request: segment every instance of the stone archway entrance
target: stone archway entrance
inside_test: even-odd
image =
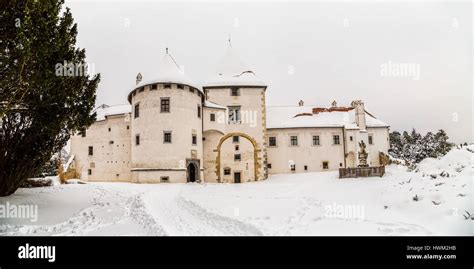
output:
[[[200,182],[199,160],[191,159],[187,159],[186,162],[186,172],[187,182]]]
[[[216,150],[213,151],[217,152],[216,162],[216,169],[217,181],[221,183],[221,147],[225,140],[231,137],[236,136],[244,137],[246,139],[251,143],[254,149],[253,155],[254,165],[254,181],[258,181],[258,174],[260,166],[258,162],[258,153],[260,150],[258,147],[257,143],[253,138],[246,134],[245,133],[233,132],[234,133],[229,133],[222,137],[219,142]],[[239,182],[240,180],[240,175],[239,177]]]

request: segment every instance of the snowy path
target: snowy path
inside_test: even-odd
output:
[[[175,235],[262,235],[262,232],[253,226],[235,219],[218,215],[209,211],[190,200],[186,199],[181,195],[183,185],[175,185],[165,189],[158,189],[152,192],[147,193],[145,197],[146,204],[149,209],[150,214],[162,225],[167,233]]]

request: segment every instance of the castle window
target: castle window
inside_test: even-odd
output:
[[[88,169],[88,175],[92,175],[92,170],[90,169]]]
[[[138,133],[135,137],[135,145],[138,145],[136,146],[140,145],[140,136]]]
[[[373,137],[374,136],[370,135],[368,137],[368,142],[371,146],[373,143]]]
[[[224,168],[224,175],[230,175],[231,173],[231,169],[229,168]]]
[[[276,142],[276,137],[269,137],[269,146],[272,147],[273,147],[277,145]]]
[[[233,143],[238,143],[239,141],[239,136],[233,136]]]
[[[111,132],[111,128],[108,128],[108,131]]]
[[[333,137],[333,141],[334,145],[339,145],[340,144],[340,140],[339,135],[334,135]]]
[[[290,167],[292,172],[293,172],[297,169],[296,168],[295,164],[291,164]]]
[[[144,91],[144,87],[140,87],[142,88],[139,88],[139,92],[143,92]]]
[[[171,112],[170,111],[170,98],[161,98],[161,110],[159,110],[163,113]]]
[[[342,165],[344,164],[340,163],[340,167],[344,166]]]
[[[239,149],[239,145],[235,145],[235,150],[238,151]]]
[[[194,93],[194,89],[192,88],[191,88],[188,90],[192,93]]]
[[[192,145],[197,145],[197,135],[196,134],[192,134]]]
[[[164,84],[164,88],[166,89],[170,89],[171,88],[171,84]]]
[[[210,121],[215,121],[215,115],[216,114],[212,113],[210,115]]]
[[[80,132],[81,137],[86,137],[86,129],[82,129]]]
[[[231,96],[240,96],[240,92],[239,88],[231,88]]]
[[[307,171],[308,170],[308,166],[306,165],[304,165],[304,170]]]
[[[234,154],[234,161],[241,161],[241,154]]]
[[[166,183],[169,182],[169,177],[167,176],[163,176],[161,177],[160,178],[160,182]]]
[[[313,138],[313,146],[319,146],[320,144],[320,139],[319,135],[314,135]]]
[[[201,107],[198,103],[197,108],[197,112],[198,118],[201,118]]]
[[[290,145],[293,146],[298,146],[298,136],[290,136]]]
[[[329,168],[328,165],[328,161],[324,161],[322,162],[323,166],[323,169],[328,169]]]
[[[350,141],[353,141],[353,136],[350,136]]]
[[[93,146],[89,146],[88,149],[88,155],[91,156],[93,155]]]
[[[268,163],[267,166],[268,169],[271,169],[272,167],[271,163]]]
[[[184,89],[184,86],[181,84],[177,84],[177,88],[180,89]]]
[[[163,142],[166,143],[172,143],[172,132],[170,131],[164,131],[164,137]]]
[[[134,118],[138,118],[139,116],[139,104],[136,104],[134,107]]]
[[[127,130],[129,130],[129,125],[127,125]]]
[[[238,106],[230,106],[228,107],[229,115],[229,123],[240,123],[241,117],[240,108],[242,107]]]
[[[156,90],[157,88],[157,84],[152,84],[151,86],[151,90]]]

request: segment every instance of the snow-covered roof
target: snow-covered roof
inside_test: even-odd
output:
[[[317,127],[344,127],[347,129],[359,129],[355,121],[355,109],[349,109],[338,111],[332,111],[313,113],[313,107],[301,106],[294,106],[290,107],[286,106],[270,106],[266,108],[267,122],[267,129],[284,128],[294,128]],[[387,124],[375,118],[366,112],[366,127],[388,127]]]
[[[152,78],[143,80],[138,84],[132,87],[133,90],[146,85],[158,83],[174,83],[186,85],[193,87],[197,89],[202,92],[202,88],[200,84],[188,77],[185,73],[170,54],[166,53],[161,60],[158,65],[156,74]]]
[[[209,108],[224,109],[228,109],[224,106],[222,106],[212,102],[206,100],[204,103],[204,106]]]
[[[126,114],[131,112],[131,105],[127,104],[113,105],[109,106],[104,104],[93,110],[97,113],[96,116],[96,121],[100,121],[105,120],[107,116],[117,115]]]
[[[244,62],[241,59],[235,50],[230,46],[229,46],[224,56],[219,63],[215,73],[203,86],[205,87],[228,86],[249,86],[266,87],[266,84],[262,80],[258,78],[250,67]]]

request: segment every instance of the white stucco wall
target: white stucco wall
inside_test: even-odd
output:
[[[131,181],[130,166],[131,168],[130,159],[130,114],[124,116],[109,116],[106,120],[95,122],[91,127],[86,130],[86,136],[76,135],[72,136],[71,141],[71,154],[75,155],[75,160],[74,164],[76,168],[80,172],[82,180],[91,181]],[[93,155],[89,155],[89,146],[93,146]],[[90,168],[91,175],[88,174]]]

